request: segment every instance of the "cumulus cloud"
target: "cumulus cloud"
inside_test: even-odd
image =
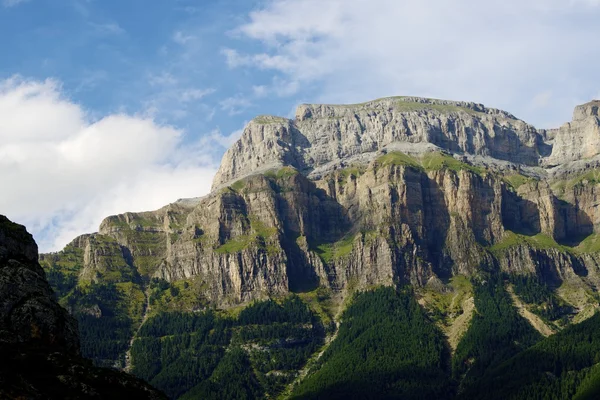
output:
[[[92,120],[82,108],[63,96],[60,84],[52,80],[40,82],[14,78],[0,82],[0,185],[3,189],[0,199],[0,212],[17,222],[26,224],[36,237],[43,251],[59,249],[79,234],[95,231],[103,218],[116,213],[157,209],[180,198],[199,196],[208,192],[216,166],[211,154],[230,141],[230,137],[214,132],[195,143],[187,143],[183,132],[172,127],[159,125],[150,118],[118,114],[106,116],[98,120]]]
[[[298,94],[300,89],[311,85],[318,90],[315,100],[326,102],[359,102],[388,95],[414,95],[484,102],[489,105],[505,108],[540,125],[552,122],[557,117],[568,119],[573,105],[587,100],[600,89],[595,66],[600,60],[600,55],[592,42],[600,35],[600,8],[597,0],[494,0],[490,1],[458,0],[451,2],[443,0],[332,0],[325,2],[317,0],[269,0],[262,8],[251,13],[246,23],[236,28],[237,35],[257,41],[263,45],[259,51],[247,53],[242,49],[227,48],[222,51],[230,68],[254,68],[272,71],[281,79],[274,82],[272,92],[280,85],[288,89],[278,93],[283,96]],[[551,101],[543,102],[539,95],[543,92],[553,92]]]

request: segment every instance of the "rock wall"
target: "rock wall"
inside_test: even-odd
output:
[[[203,282],[204,294],[210,302],[224,306],[324,285],[338,291],[380,284],[407,283],[422,287],[433,279],[445,279],[459,274],[472,275],[488,269],[538,274],[547,258],[547,276],[557,281],[575,279],[590,287],[597,287],[594,245],[600,224],[598,178],[589,175],[593,164],[570,167],[568,160],[595,153],[594,145],[585,150],[576,138],[580,137],[593,144],[600,136],[595,127],[598,119],[597,101],[576,108],[573,122],[558,130],[540,131],[506,112],[471,103],[415,98],[389,98],[352,106],[301,105],[294,120],[268,116],[257,117],[249,123],[240,139],[226,153],[209,195],[193,201],[177,202],[154,212],[125,214],[107,218],[100,227],[101,241],[85,237],[73,243],[87,254],[78,279],[105,280],[117,269],[141,281],[154,277],[172,281],[194,278]],[[542,166],[565,162],[559,170],[545,170]],[[496,248],[524,248],[505,253]],[[506,163],[510,168],[496,169],[498,163]]]

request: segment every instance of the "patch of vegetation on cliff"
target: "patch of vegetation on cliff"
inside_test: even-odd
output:
[[[103,221],[103,225],[120,229],[130,229],[135,230],[141,228],[141,229],[162,227],[163,223],[163,219],[157,219],[155,214],[148,212],[143,212],[141,213],[129,213],[122,215],[108,217]],[[129,219],[128,223],[125,218]]]
[[[522,186],[526,184],[531,182],[535,182],[537,180],[534,178],[530,177],[517,173],[515,174],[507,175],[503,177],[503,180],[507,183],[515,190],[517,190]]]
[[[269,255],[275,254],[279,251],[278,247],[271,244],[278,231],[277,227],[270,227],[263,222],[257,217],[251,214],[248,218],[251,228],[253,232],[249,234],[234,237],[215,249],[218,254],[231,254],[240,252],[246,249],[252,244],[256,244],[258,248],[266,250]]]
[[[449,285],[439,288],[435,288],[426,286],[418,292],[431,318],[436,321],[444,321],[449,318],[452,318],[462,313],[462,304],[465,299],[473,295],[473,288],[469,278],[463,275],[458,275],[450,279]]]
[[[148,286],[149,297],[150,315],[155,315],[161,312],[173,312],[177,311],[184,312],[189,312],[198,311],[204,309],[208,306],[208,302],[203,294],[207,288],[207,284],[202,280],[200,276],[196,276],[188,279],[184,279],[173,282],[169,282],[163,279],[157,278],[152,278]]]
[[[408,101],[411,100],[409,96],[393,96],[391,97],[380,98],[368,102],[344,105],[337,105],[334,107],[347,108],[354,108],[363,106],[361,111],[378,112],[382,110],[375,108],[363,108],[366,106],[375,103],[388,100],[394,101],[394,106],[395,110],[402,112],[425,111],[429,110],[443,113],[460,112],[465,112],[472,115],[481,115],[482,113],[465,106],[461,106],[453,104],[433,104],[429,102]],[[437,99],[425,99],[424,100],[434,101]]]
[[[392,165],[397,165],[410,167],[415,169],[422,170],[423,168],[417,159],[413,157],[398,151],[394,151],[386,154],[377,158],[376,163],[375,169],[378,169],[378,167],[384,167]]]
[[[353,251],[354,236],[347,236],[339,241],[332,243],[311,243],[310,247],[321,259],[324,263],[329,264],[335,261],[347,256]]]
[[[556,180],[552,182],[551,187],[556,196],[560,198],[564,197],[567,193],[571,191],[575,188],[582,187],[590,185],[596,185],[600,183],[600,169],[594,169],[585,172],[577,176],[573,177],[569,179],[564,179]]]
[[[288,119],[281,117],[269,115],[261,115],[255,118],[251,121],[257,124],[263,125],[275,123],[285,123],[289,121]]]
[[[340,169],[335,171],[337,181],[341,186],[345,185],[350,177],[357,178],[363,175],[367,171],[367,167],[363,165],[356,165]]]
[[[482,167],[477,167],[458,160],[449,154],[438,152],[430,152],[422,156],[422,166],[428,171],[446,169],[457,172],[461,170],[464,170],[472,172],[478,175],[483,175],[486,173],[486,169]]]
[[[540,250],[551,249],[556,249],[565,252],[570,252],[574,249],[570,247],[558,244],[553,238],[545,234],[540,233],[535,235],[529,236],[506,230],[504,237],[501,242],[489,247],[489,250],[493,253],[501,253],[511,248],[523,245],[526,245]]]
[[[310,292],[300,293],[297,294],[310,308],[320,319],[326,330],[330,329],[334,323],[334,318],[337,311],[340,306],[340,302],[335,300],[332,295],[331,290],[323,287],[320,287]]]
[[[230,187],[232,190],[238,193],[241,193],[245,187],[246,185],[244,178],[233,183]]]
[[[300,173],[295,169],[295,168],[287,166],[274,170],[270,170],[264,173],[264,176],[275,180],[286,179],[296,175]]]
[[[160,313],[150,318],[141,329],[131,351],[133,366],[132,372],[166,392],[172,398],[205,398],[212,399],[235,398],[275,398],[295,376],[295,372],[303,366],[309,358],[323,343],[323,329],[317,317],[306,304],[297,297],[292,296],[278,301],[271,300],[256,302],[245,308],[234,318],[226,318],[210,310],[198,313],[184,313],[180,312]]]
[[[72,245],[67,245],[63,250],[57,253],[47,254],[40,255],[40,264],[46,272],[48,282],[55,292],[58,299],[65,297],[77,285],[79,273],[83,267],[83,250]]]
[[[594,233],[585,238],[579,245],[574,248],[577,252],[582,253],[595,253],[600,252],[600,234]]]
[[[474,115],[479,113],[467,107],[463,107],[449,104],[433,104],[413,102],[400,101],[396,103],[396,109],[403,111],[413,111],[430,110],[437,111],[442,113],[461,112],[465,112]]]
[[[331,399],[356,398],[393,398],[414,399],[433,398],[438,399],[451,398],[453,387],[448,373],[445,369],[448,356],[445,349],[443,335],[428,319],[409,291],[397,291],[392,288],[380,288],[372,291],[356,294],[351,304],[341,317],[341,324],[337,336],[303,381],[294,388],[291,398],[298,399],[326,398]]]
[[[226,242],[213,250],[219,254],[231,254],[240,252],[244,250],[250,246],[250,244],[254,242],[255,236],[251,235],[242,235],[231,239]]]

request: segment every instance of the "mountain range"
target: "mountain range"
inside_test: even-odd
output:
[[[208,196],[180,200],[155,211],[108,216],[95,233],[77,237],[59,253],[42,254],[39,260],[60,303],[79,321],[82,354],[101,366],[126,370],[158,387],[171,398],[405,398],[590,399],[600,395],[600,209],[600,100],[575,107],[572,121],[556,129],[538,129],[507,112],[472,103],[409,97],[393,97],[352,105],[299,105],[294,119],[259,115],[246,126],[240,139],[225,154]]]

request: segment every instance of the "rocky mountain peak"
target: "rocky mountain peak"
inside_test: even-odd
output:
[[[428,106],[449,112],[454,111],[474,112],[484,114],[500,116],[509,119],[518,119],[506,111],[486,107],[481,103],[435,99],[406,96],[394,96],[375,100],[363,103],[344,105],[314,104],[303,104],[298,107],[295,116],[296,121],[301,121],[311,118],[324,118],[339,117],[352,114],[360,110],[394,110],[399,108],[408,111],[413,110],[426,109]]]
[[[594,100],[587,103],[580,105],[576,106],[573,115],[573,121],[579,121],[584,120],[589,117],[599,117],[600,107],[600,100]]]
[[[553,149],[551,155],[543,162],[547,166],[555,166],[567,163],[592,159],[600,154],[600,121],[599,117],[600,101],[595,100],[585,104],[577,106],[574,111],[572,121],[561,126],[554,134]]]
[[[398,148],[407,153],[420,153],[433,150],[442,150],[452,153],[477,155],[527,165],[538,165],[540,158],[549,154],[551,148],[544,143],[544,137],[532,126],[518,119],[508,112],[486,107],[477,103],[409,97],[391,97],[359,104],[343,105],[302,105],[298,107],[294,120],[270,116],[260,116],[251,121],[245,129],[241,137],[226,153],[213,183],[213,189],[229,184],[246,176],[282,166],[292,166],[311,178],[321,176],[325,173],[346,164],[367,164],[383,152]]]
[[[349,165],[366,165],[377,157],[390,151],[401,151],[408,154],[419,155],[433,151],[443,151],[460,157],[465,156],[482,165],[510,165],[511,170],[535,167],[552,168],[563,165],[562,172],[582,168],[569,164],[575,161],[588,160],[600,154],[600,101],[596,100],[575,107],[572,121],[557,129],[539,130],[505,111],[486,107],[480,103],[411,97],[389,97],[358,104],[341,105],[313,104],[300,105],[293,120],[272,116],[260,116],[252,120],[245,129],[241,137],[226,153],[213,182],[213,189],[223,187],[247,176],[290,165],[311,179],[318,178],[334,170]],[[533,172],[537,176],[555,173],[549,170],[539,169]]]

